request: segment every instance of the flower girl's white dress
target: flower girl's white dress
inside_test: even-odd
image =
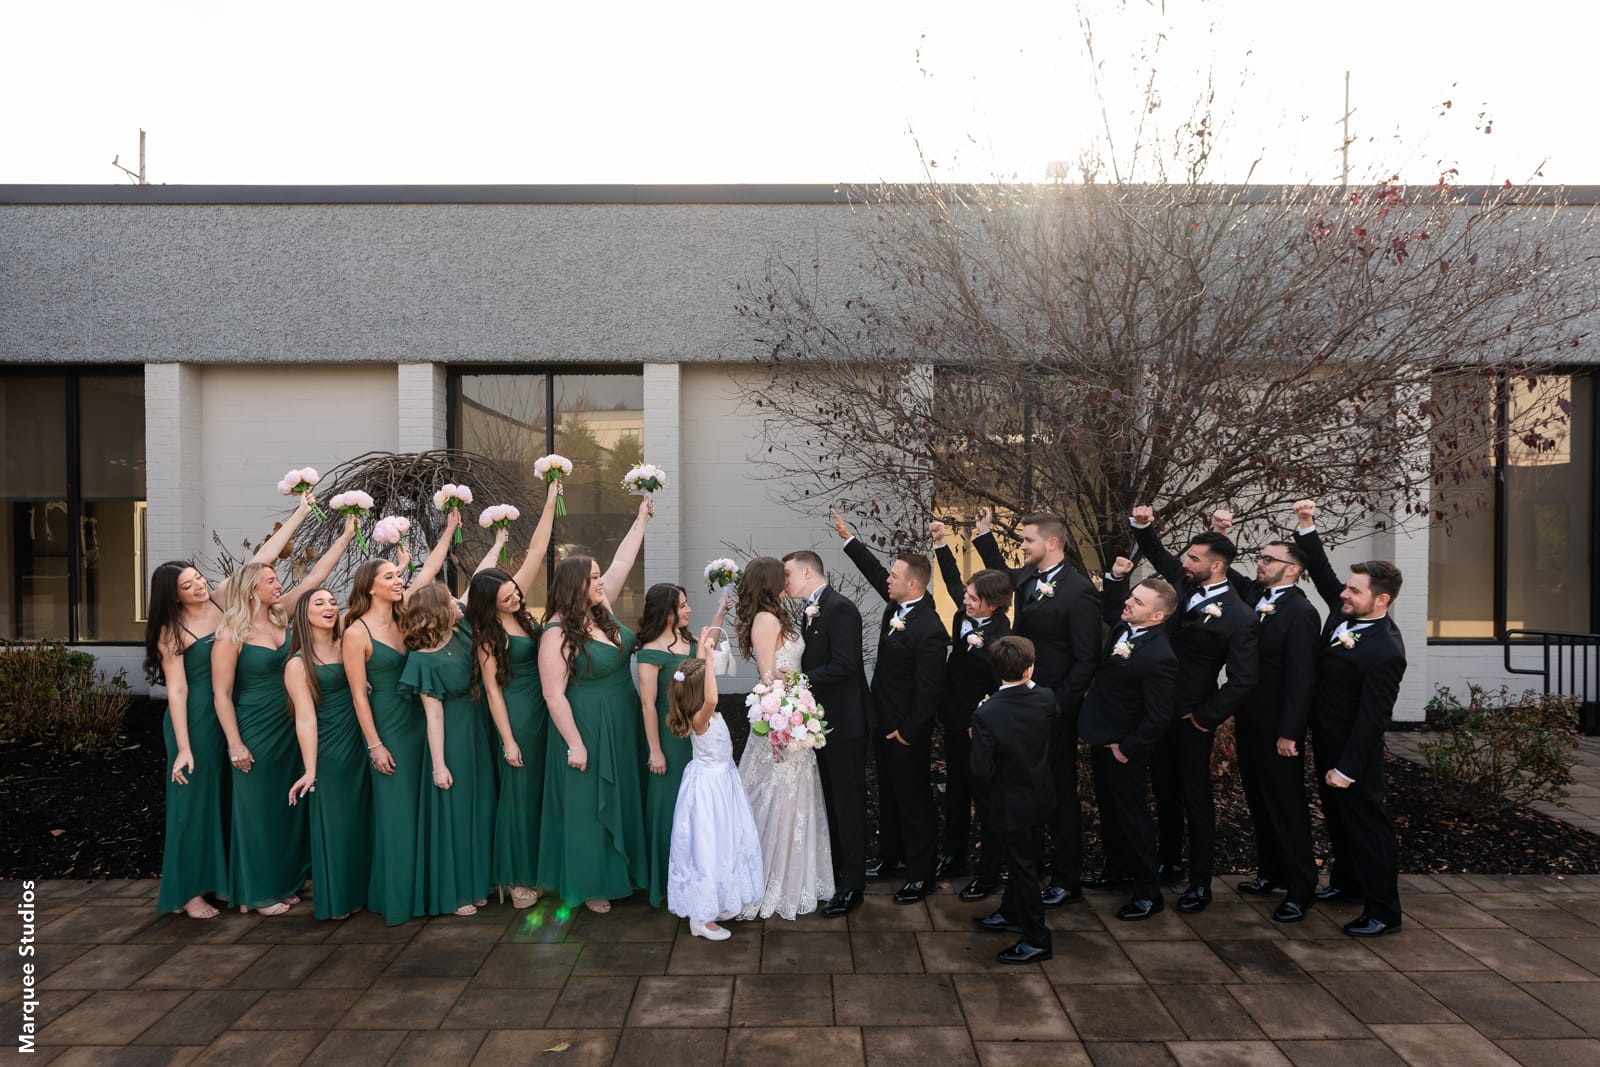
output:
[[[668,909],[674,914],[701,923],[732,917],[762,898],[764,884],[761,845],[737,767],[733,761],[730,735],[720,714],[713,714],[704,735],[690,734],[692,756],[683,773],[672,825],[667,886]]]

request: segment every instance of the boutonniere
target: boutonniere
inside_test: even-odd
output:
[[[1276,603],[1272,601],[1268,601],[1260,605],[1257,608],[1258,619],[1263,621],[1269,616],[1275,614],[1276,608]]]
[[[983,647],[984,642],[983,637],[980,631],[974,630],[966,636],[965,641],[968,646],[975,649]]]
[[[906,627],[906,623],[903,617],[896,615],[890,619],[888,626],[891,631],[897,633],[903,631]]]
[[[1118,641],[1112,650],[1113,655],[1123,659],[1127,659],[1131,657],[1133,648],[1125,636]]]
[[[1345,649],[1353,649],[1362,636],[1359,632],[1348,630],[1337,635],[1336,642]]]
[[[1053,596],[1055,591],[1055,583],[1051,581],[1040,580],[1037,585],[1037,595],[1041,598],[1048,598]]]
[[[804,611],[804,616],[809,621],[814,620],[820,612],[820,608],[818,604],[814,603],[809,603]]]
[[[987,694],[982,697],[976,706],[976,708],[980,708],[992,698],[993,694]]]
[[[1205,605],[1201,610],[1203,617],[1202,624],[1208,623],[1211,619],[1220,618],[1223,613],[1223,609],[1220,603],[1214,602]]]

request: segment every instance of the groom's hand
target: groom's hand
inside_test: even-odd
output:
[[[830,508],[830,515],[833,521],[834,528],[838,536],[843,540],[849,540],[853,534],[846,522],[835,509]]]

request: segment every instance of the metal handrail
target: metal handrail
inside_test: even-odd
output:
[[[1600,634],[1519,629],[1506,631],[1502,640],[1506,673],[1542,676],[1544,692],[1578,696],[1586,703],[1594,701],[1595,665],[1600,662]],[[1517,667],[1512,664],[1512,652],[1517,647],[1524,649],[1539,647],[1542,665],[1536,667]]]

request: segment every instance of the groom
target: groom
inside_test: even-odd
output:
[[[866,831],[866,764],[873,708],[863,666],[861,613],[852,600],[828,587],[822,560],[813,550],[798,550],[783,556],[786,595],[805,602],[801,623],[805,645],[800,664],[830,727],[825,746],[817,752],[819,773],[825,796],[836,895],[820,908],[823,916],[842,917],[860,905],[865,885]]]

